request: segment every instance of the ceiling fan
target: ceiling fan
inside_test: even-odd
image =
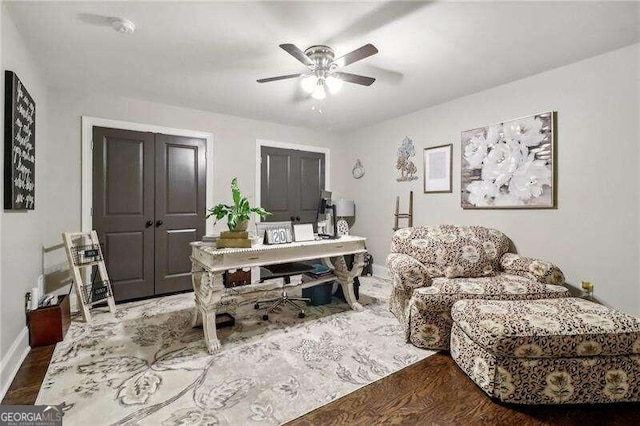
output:
[[[280,47],[294,57],[308,68],[307,72],[272,77],[257,80],[258,83],[263,83],[287,79],[303,77],[301,87],[315,99],[324,99],[326,95],[326,87],[332,93],[336,93],[341,87],[343,82],[353,83],[365,86],[369,86],[374,83],[375,78],[338,71],[338,69],[344,67],[378,53],[377,48],[371,44],[367,44],[335,60],[334,50],[324,45],[314,45],[303,51],[293,44],[281,44]]]

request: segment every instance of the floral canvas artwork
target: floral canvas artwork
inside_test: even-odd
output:
[[[399,182],[411,181],[419,179],[416,175],[417,171],[417,166],[409,159],[416,156],[414,143],[411,138],[405,137],[397,151],[397,158],[396,169],[400,171],[400,175],[396,180]]]
[[[462,166],[461,190],[463,208],[555,208],[555,173],[554,112],[544,113],[462,132],[461,136]]]

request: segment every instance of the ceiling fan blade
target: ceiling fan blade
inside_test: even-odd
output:
[[[370,44],[367,44],[333,61],[338,67],[343,67],[378,53],[378,49],[374,45]]]
[[[348,73],[340,72],[336,72],[332,74],[337,77],[346,82],[353,83],[365,86],[369,86],[373,84],[376,79],[371,77],[364,76]]]
[[[306,74],[299,73],[294,74],[284,75],[274,77],[259,79],[256,81],[259,83],[263,83],[281,80],[295,78],[302,76]]]
[[[306,66],[310,67],[314,65],[314,62],[305,54],[303,50],[302,50],[293,44],[280,44],[279,47],[280,47]]]
[[[370,64],[361,64],[358,69],[364,73],[376,75],[376,79],[380,82],[383,82],[396,85],[401,83],[404,78],[404,73],[394,70],[380,67]]]

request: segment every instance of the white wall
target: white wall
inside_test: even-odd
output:
[[[36,166],[35,211],[0,211],[0,220],[3,228],[0,237],[0,249],[2,254],[0,262],[0,358],[1,362],[0,395],[4,393],[5,382],[12,376],[14,367],[19,364],[26,348],[27,338],[25,324],[24,301],[25,293],[35,286],[42,271],[43,248],[43,233],[47,219],[47,191],[46,187],[48,163],[46,159],[49,147],[47,90],[42,76],[3,4],[0,5],[2,26],[1,33],[2,76],[0,86],[4,94],[4,69],[14,71],[21,80],[35,101],[36,107]],[[4,118],[4,111],[0,116]]]
[[[231,202],[230,182],[233,177],[238,177],[240,188],[253,204],[260,204],[255,198],[256,145],[257,139],[330,148],[333,159],[336,135],[331,133],[191,109],[129,98],[119,97],[97,92],[89,94],[76,93],[53,88],[49,91],[52,148],[46,161],[50,164],[65,166],[52,168],[48,178],[49,210],[44,237],[45,244],[44,267],[46,279],[46,291],[55,291],[69,282],[67,263],[60,241],[60,232],[81,230],[81,116],[90,116],[173,128],[210,132],[213,136],[213,154],[208,156],[208,166],[212,165],[214,176],[213,194],[214,204],[221,202]],[[216,227],[216,231],[227,229],[224,219]],[[333,168],[331,164],[327,171],[332,175]]]
[[[90,94],[74,93],[52,88],[48,94],[51,101],[51,126],[50,131],[52,147],[46,160],[48,164],[61,166],[53,167],[48,177],[49,211],[44,237],[47,252],[44,259],[45,271],[47,279],[46,290],[54,290],[67,282],[68,275],[64,253],[60,246],[60,233],[67,231],[79,231],[81,227],[81,116],[89,116],[175,128],[208,132],[213,134],[213,154],[207,157],[213,168],[214,176],[213,195],[215,203],[231,201],[230,180],[237,175],[241,190],[248,196],[251,203],[260,204],[254,198],[256,151],[256,140],[261,139],[298,144],[321,146],[331,148],[336,135],[324,132],[196,110],[128,98],[118,97],[96,92]],[[222,221],[217,225],[217,230],[226,228],[226,223]]]
[[[512,239],[521,254],[545,258],[558,264],[566,273],[569,282],[579,286],[581,279],[594,282],[597,296],[612,305],[634,314],[640,314],[639,209],[640,183],[638,169],[640,134],[638,123],[640,115],[638,87],[640,44],[625,48],[394,119],[348,134],[345,143],[352,147],[334,182],[345,184],[345,194],[354,198],[357,206],[357,219],[353,232],[366,236],[376,264],[383,265],[389,248],[395,199],[399,194],[406,211],[409,190],[415,191],[414,224],[478,224],[500,229]],[[462,210],[460,204],[460,131],[549,110],[558,111],[558,210],[486,211]],[[422,148],[446,143],[454,144],[453,194],[422,194]],[[420,179],[412,183],[397,183],[395,165],[397,147],[405,136],[412,137],[418,153],[414,159],[419,168]],[[351,167],[357,157],[361,158],[368,173],[360,180],[349,178]]]
[[[309,145],[332,147],[335,136],[329,133],[189,109],[150,102],[95,93],[89,95],[68,93],[51,89],[49,96],[51,103],[51,149],[46,160],[52,167],[48,181],[50,211],[45,232],[45,241],[52,246],[59,243],[60,232],[80,229],[81,138],[80,117],[84,115],[170,127],[211,132],[214,140],[214,152],[209,161],[213,161],[214,179],[214,202],[229,201],[231,196],[229,186],[232,177],[237,176],[241,190],[253,199],[255,180],[255,148],[257,139],[262,139]],[[47,266],[59,261],[59,257],[52,254],[46,259]]]

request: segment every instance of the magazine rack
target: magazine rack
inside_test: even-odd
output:
[[[80,305],[80,308],[85,322],[91,322],[91,317],[90,309],[95,305],[106,301],[109,307],[110,313],[115,313],[115,303],[102,252],[97,235],[95,231],[88,232],[78,232],[72,233],[66,232],[62,234],[64,245]],[[82,276],[87,276],[82,268],[92,268],[96,266],[100,279],[92,282],[85,282]]]

